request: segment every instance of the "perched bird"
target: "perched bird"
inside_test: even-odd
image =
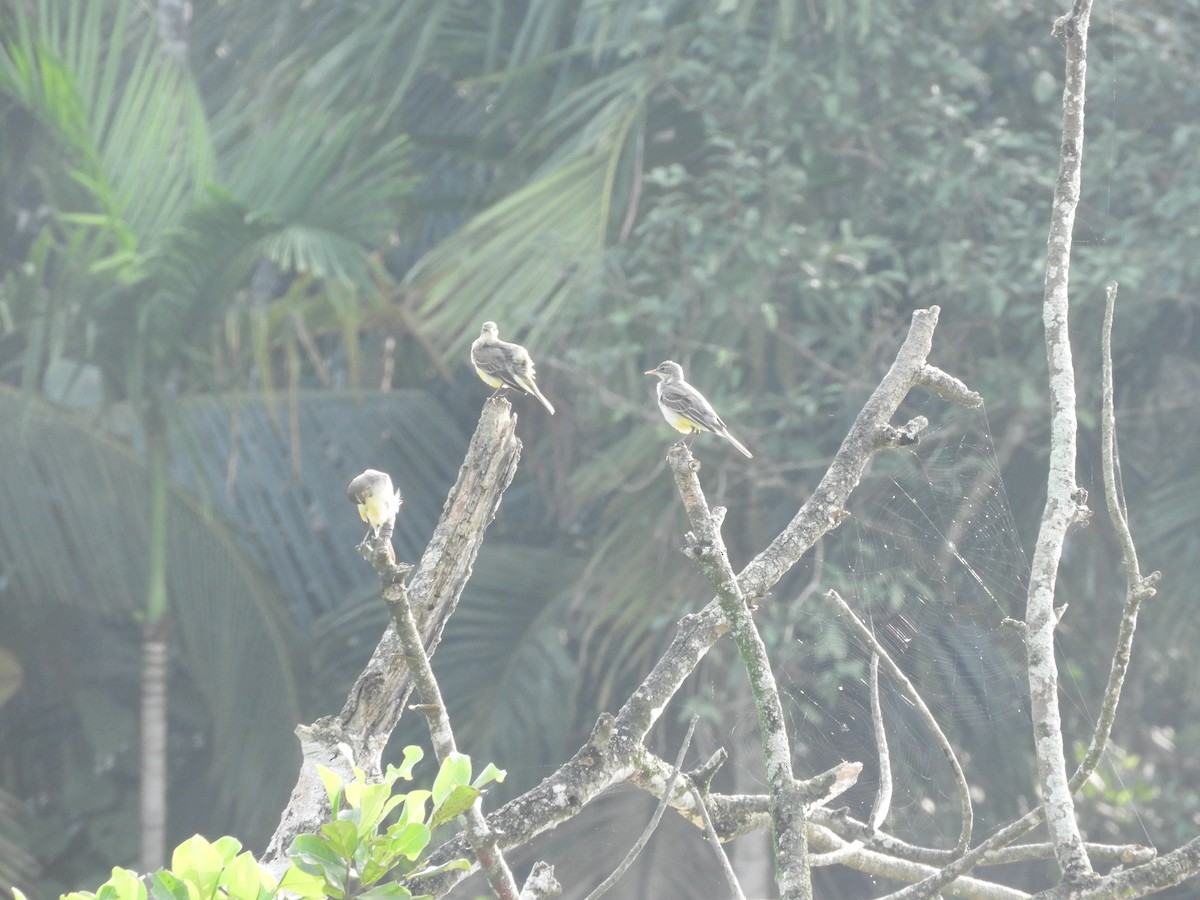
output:
[[[470,357],[477,373],[484,382],[499,392],[507,388],[512,388],[535,396],[553,416],[555,409],[537,387],[533,361],[525,348],[518,344],[502,341],[498,338],[498,326],[489,320],[483,324],[480,335],[472,344]]]
[[[726,439],[748,458],[752,458],[751,452],[732,435],[725,424],[702,394],[684,380],[683,370],[679,364],[669,360],[661,363],[655,368],[643,374],[658,376],[657,392],[659,407],[666,421],[675,429],[685,434],[696,434],[702,431],[712,432]]]
[[[389,474],[373,469],[367,469],[351,481],[347,491],[348,499],[356,505],[361,518],[372,529],[372,533],[377,536],[381,527],[386,523],[393,523],[402,502],[400,490],[393,488]]]

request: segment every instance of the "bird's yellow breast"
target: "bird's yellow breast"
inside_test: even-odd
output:
[[[395,515],[395,497],[372,495],[364,498],[363,502],[359,504],[360,517],[374,529],[378,529]]]
[[[504,384],[501,380],[491,375],[476,365],[475,369],[479,377],[488,385],[494,388],[501,388]]]
[[[660,407],[666,420],[670,426],[682,433],[688,434],[699,430],[693,421],[677,412],[666,408]]]

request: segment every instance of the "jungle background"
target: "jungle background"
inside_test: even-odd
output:
[[[670,440],[643,372],[667,357],[680,362],[756,456],[748,463],[712,438],[699,443],[709,500],[731,507],[724,535],[735,559],[757,552],[803,501],[892,356],[913,307],[943,307],[933,359],[986,397],[986,413],[970,421],[981,503],[998,517],[1004,565],[1018,567],[1044,501],[1048,412],[1040,315],[1045,238],[1058,149],[1062,51],[1049,26],[1064,10],[1042,3],[564,0],[354,3],[5,0],[0,15],[0,877],[42,897],[97,883],[138,856],[139,712],[144,641],[167,638],[169,845],[197,831],[265,842],[296,776],[295,724],[336,710],[387,621],[372,574],[353,550],[363,531],[343,491],[364,467],[388,470],[405,494],[395,542],[403,560],[424,547],[486,394],[465,358],[485,318],[530,348],[557,416],[518,399],[523,463],[435,662],[464,749],[511,772],[496,797],[513,796],[554,768],[642,678],[683,614],[709,599],[704,580],[678,556],[682,516],[661,459]],[[1145,611],[1106,773],[1088,788],[1082,814],[1090,837],[1174,847],[1200,826],[1200,672],[1194,662],[1200,506],[1197,281],[1200,17],[1189,3],[1108,2],[1093,11],[1084,184],[1071,274],[1082,427],[1080,482],[1099,496],[1099,338],[1105,282],[1122,284],[1114,348],[1124,484],[1145,567],[1165,572],[1159,595]],[[850,651],[806,588],[840,578],[833,549],[790,578],[758,615],[795,700],[803,766],[816,772],[854,716],[833,711],[839,695],[863,704],[866,655]],[[996,823],[1030,805],[1028,743],[971,737],[974,722],[1022,719],[1020,689],[1005,685],[1005,640],[962,653],[964,621],[931,604],[900,619],[954,665],[936,705],[980,710],[956,727]],[[1068,688],[1067,735],[1086,741],[1124,589],[1112,534],[1099,520],[1067,544],[1059,641]],[[660,738],[665,749],[699,711],[698,752],[745,739],[747,692],[717,651]],[[551,839],[573,863],[564,883],[607,872],[644,797],[630,791]],[[659,833],[628,896],[692,896],[702,878],[684,826]],[[846,571],[893,571],[882,544],[861,540]],[[883,582],[894,614],[907,573]],[[933,836],[938,820],[914,802],[914,822]],[[396,741],[420,740],[419,722]]]

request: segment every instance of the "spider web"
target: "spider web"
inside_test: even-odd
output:
[[[879,785],[879,757],[872,723],[869,678],[871,651],[825,592],[836,589],[908,677],[957,752],[975,800],[976,833],[1034,801],[1013,795],[1012,784],[1028,785],[1031,741],[1022,638],[1004,618],[1022,618],[1028,569],[983,411],[944,417],[926,430],[917,446],[880,454],[847,505],[851,517],[825,540],[792,589],[804,602],[784,602],[787,642],[777,647],[778,679],[787,707],[801,778],[845,759],[865,764],[857,785],[839,800],[856,818],[867,820]],[[946,847],[955,842],[961,822],[959,800],[951,770],[933,733],[895,681],[880,669],[880,698],[894,782],[891,810],[882,828],[906,839]],[[946,409],[939,400],[924,413],[931,419]]]

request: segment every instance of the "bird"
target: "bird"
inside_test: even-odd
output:
[[[535,382],[534,364],[527,350],[522,345],[499,340],[497,323],[490,321],[483,323],[480,335],[471,346],[470,359],[479,377],[498,393],[508,387],[535,396],[552,416],[555,412],[554,407],[539,390]]]
[[[402,502],[400,490],[393,488],[390,476],[382,471],[367,469],[353,479],[347,489],[348,499],[356,505],[361,519],[368,524],[374,535],[378,536],[380,528],[385,524],[393,523]]]
[[[657,392],[659,407],[666,421],[674,428],[682,433],[694,435],[702,431],[712,432],[726,439],[744,455],[748,458],[753,458],[752,453],[730,433],[727,427],[704,396],[694,387],[685,381],[682,367],[678,363],[668,360],[661,363],[655,368],[643,374],[658,376]]]

